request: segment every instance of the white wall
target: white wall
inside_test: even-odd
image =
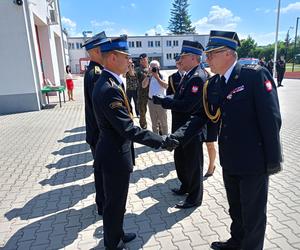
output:
[[[59,24],[53,25],[48,24],[49,7],[46,0],[23,0],[23,6],[16,5],[12,0],[0,0],[0,28],[1,32],[0,47],[0,110],[0,114],[4,113],[26,111],[39,110],[41,102],[43,104],[45,100],[40,91],[43,81],[42,66],[41,68],[39,49],[35,25],[38,26],[39,37],[45,75],[45,77],[58,84],[63,77],[64,65],[64,52],[61,38],[62,34],[61,29]],[[57,10],[58,18],[59,21],[59,13]]]
[[[183,40],[199,41],[205,48],[208,41],[209,35],[201,35],[196,34],[192,35],[176,35],[154,36],[128,36],[128,42],[133,41],[135,46],[129,48],[129,52],[133,58],[137,58],[141,53],[147,53],[148,57],[159,57],[162,67],[175,67],[174,54],[180,54],[181,49]],[[78,73],[76,64],[79,65],[79,59],[87,56],[85,49],[76,49],[76,43],[83,43],[84,39],[83,37],[68,37],[68,43],[74,43],[74,49],[69,49],[71,71],[74,73]],[[136,41],[140,41],[142,43],[142,47],[136,47]],[[148,47],[148,41],[153,41],[153,47]],[[155,41],[160,41],[160,47],[155,47]],[[171,52],[172,56],[171,59],[167,59],[167,54]],[[174,46],[173,41],[178,41],[178,46]],[[167,46],[167,41],[171,41],[171,46]]]
[[[35,85],[30,52],[30,47],[27,35],[27,30],[25,20],[25,10],[24,5],[20,6],[13,4],[13,1],[5,0],[0,0],[0,26],[1,30],[0,49],[0,74],[1,78],[0,83],[0,95],[10,95],[24,93],[31,93],[35,92]]]
[[[77,47],[77,43],[79,46],[80,42],[81,44],[84,42],[84,38],[82,37],[69,37],[68,40],[68,44],[73,44],[74,48],[70,47],[72,48],[69,47],[69,56],[71,71],[73,73],[80,73],[80,67],[79,62],[80,58],[87,58],[88,56],[87,52],[86,52],[85,48],[83,48]]]

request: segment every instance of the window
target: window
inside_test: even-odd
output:
[[[80,48],[82,48],[82,43],[80,43]]]
[[[148,47],[153,47],[153,41],[148,41]]]
[[[140,41],[136,41],[136,47],[142,47],[142,42]]]
[[[172,53],[167,53],[166,56],[167,60],[171,60],[172,58]]]
[[[70,51],[71,47],[71,43],[68,43],[68,48]]]
[[[174,53],[173,55],[173,59],[175,59],[178,55],[179,57],[179,53]]]
[[[167,40],[166,42],[166,46],[169,47],[173,46],[172,45],[172,41],[171,40]]]
[[[136,47],[134,45],[134,41],[129,41],[129,47]]]
[[[80,43],[76,42],[76,49],[80,49]]]
[[[75,47],[74,48],[74,43],[69,43],[69,47],[70,49],[74,49]]]
[[[160,41],[155,41],[155,47],[160,47]]]
[[[173,46],[176,47],[178,47],[178,40],[174,40],[173,42]]]

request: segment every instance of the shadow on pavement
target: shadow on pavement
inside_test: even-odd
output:
[[[43,110],[49,109],[53,109],[60,103],[53,104],[52,102],[51,104],[47,104],[43,106],[42,107]]]
[[[139,169],[135,170],[134,171],[131,175],[130,179],[130,183],[136,183],[142,178],[148,178],[152,180],[156,180],[158,178],[165,178],[170,172],[171,171],[175,169],[173,161],[169,163],[158,165],[153,165],[142,170]]]
[[[78,238],[78,234],[83,230],[96,222],[101,219],[96,213],[96,205],[91,205],[79,210],[74,209],[70,209],[47,217],[30,224],[18,230],[9,240],[2,249],[63,249],[67,246],[71,244]]]
[[[61,169],[73,166],[82,165],[80,164],[85,164],[93,160],[92,154],[90,152],[86,152],[86,153],[75,154],[73,155],[67,156],[57,161],[56,163],[47,165],[46,167],[48,168],[52,168]]]
[[[144,245],[148,242],[151,237],[160,232],[165,231],[169,229],[175,224],[192,214],[197,208],[184,209],[182,210],[173,208],[175,204],[183,197],[172,195],[171,188],[177,186],[177,180],[173,179],[167,181],[164,183],[160,183],[152,186],[147,189],[142,191],[136,194],[142,199],[150,197],[158,201],[155,205],[143,210],[142,214],[137,214],[129,213],[125,214],[124,225],[124,232],[133,232],[137,233],[137,238],[133,241],[126,245],[131,249],[142,249]],[[103,247],[103,238],[98,245],[97,248]],[[99,232],[94,234],[97,237],[103,237]],[[101,229],[95,229],[98,231]]]
[[[135,157],[137,157],[141,154],[146,153],[152,151],[153,151],[153,149],[147,146],[143,146],[135,148]]]
[[[39,182],[42,185],[48,185],[52,186],[64,184],[69,183],[80,180],[82,180],[92,175],[94,171],[93,166],[89,165],[83,165],[61,171],[55,174],[48,179],[45,179]]]
[[[62,148],[58,151],[55,151],[51,154],[56,155],[67,155],[77,153],[86,152],[84,151],[89,151],[90,149],[89,145],[86,143],[79,143],[81,144],[70,145]]]
[[[57,141],[59,142],[70,143],[74,142],[85,141],[86,132],[85,134],[85,132],[83,133],[79,133],[66,136],[63,139],[59,140]]]
[[[73,133],[84,132],[85,132],[86,129],[85,126],[80,126],[82,127],[77,127],[69,130],[65,130],[65,132]]]
[[[5,216],[8,220],[12,220],[14,218],[20,217],[21,220],[26,220],[43,216],[60,211],[73,206],[77,203],[91,194],[95,192],[94,182],[82,185],[74,185],[70,186],[49,191],[42,194],[38,195],[26,203],[23,208],[15,208],[6,213]]]

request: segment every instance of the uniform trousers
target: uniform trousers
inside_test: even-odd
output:
[[[163,108],[162,107],[162,106],[158,104],[154,104],[152,100],[150,99],[149,98],[148,103],[149,111],[152,124],[152,130],[153,132],[158,134],[160,129],[162,135],[167,135],[168,133],[167,114],[167,110]]]
[[[282,83],[283,77],[284,79],[284,73],[286,72],[282,71],[277,71],[277,83],[279,87]]]
[[[189,194],[186,199],[187,202],[194,203],[202,203],[203,193],[203,153],[202,142],[200,136],[196,136],[187,144],[184,147],[180,145],[175,149],[174,154],[174,161],[177,174],[178,178],[181,183],[180,189],[185,191]]]
[[[138,101],[137,94],[137,90],[134,90],[128,89],[126,92],[128,99],[129,103],[131,103],[132,98],[134,102],[136,116],[139,116]]]
[[[99,167],[99,169],[94,168],[94,178],[96,194],[96,198],[95,199],[98,211],[98,214],[102,214],[103,212],[104,199],[103,182],[102,171]],[[90,146],[93,157],[93,160],[95,157],[95,147],[91,146]]]
[[[111,250],[116,249],[118,245],[124,234],[123,227],[123,223],[126,206],[129,184],[130,177],[130,173],[107,173],[103,172],[103,185],[104,189],[105,201],[103,215],[104,244],[106,248],[111,249]]]
[[[266,213],[267,207],[268,185],[269,179],[266,174],[254,175],[234,175],[228,174],[223,168],[223,178],[229,205],[229,212],[232,222],[230,229],[231,231],[231,237],[230,241],[238,245],[240,245],[243,250],[259,250],[263,249],[264,239],[266,227]]]

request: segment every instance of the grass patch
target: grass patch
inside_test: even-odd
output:
[[[292,63],[287,63],[286,66],[286,72],[292,72]],[[294,67],[294,72],[300,72],[300,64],[295,64]]]

